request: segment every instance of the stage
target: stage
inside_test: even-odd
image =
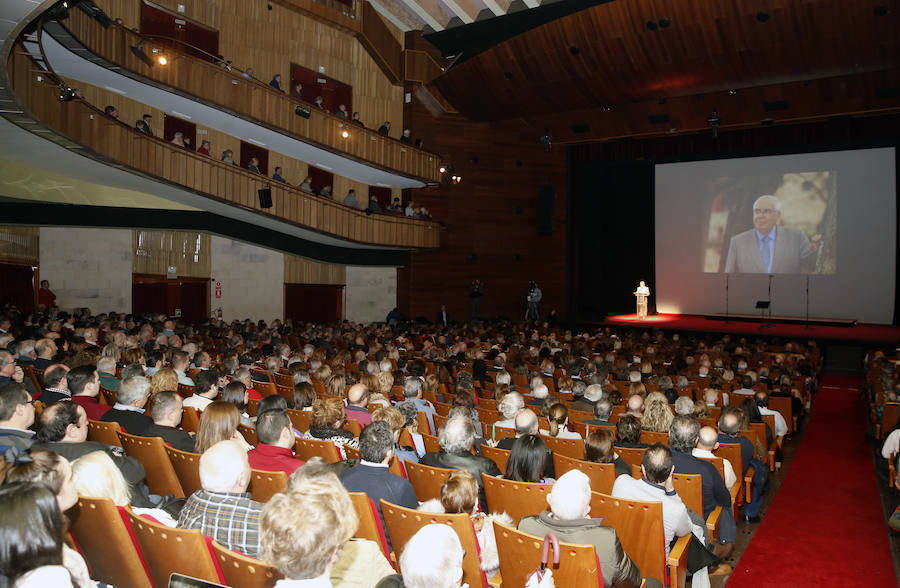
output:
[[[900,342],[900,327],[887,325],[857,324],[853,321],[824,319],[810,319],[810,326],[806,328],[804,319],[795,317],[771,317],[772,324],[767,324],[769,319],[753,318],[749,316],[732,317],[726,325],[724,317],[713,315],[707,316],[697,315],[653,314],[640,321],[636,314],[609,316],[603,321],[602,325],[672,330],[716,332],[801,339],[827,339],[876,343],[891,343]]]

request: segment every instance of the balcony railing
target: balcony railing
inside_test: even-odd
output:
[[[171,49],[170,42],[159,43],[169,61],[166,67],[150,67],[130,50],[144,39],[143,52],[152,56],[153,38],[146,38],[114,23],[106,30],[95,20],[80,11],[70,11],[69,17],[63,24],[78,41],[96,55],[132,73],[200,100],[221,107],[241,116],[282,131],[297,139],[370,164],[430,183],[440,182],[439,156],[391,138],[380,135],[374,130],[350,124],[347,120],[273,89],[265,83],[244,77],[208,61]],[[298,104],[310,110],[309,119],[294,114]],[[345,129],[350,131],[348,139],[341,136]]]
[[[59,89],[48,80],[47,72],[38,69],[29,54],[19,44],[12,53],[8,65],[15,97],[32,117],[66,138],[89,149],[85,154],[130,168],[151,177],[174,184],[217,200],[323,233],[359,243],[412,248],[434,248],[440,245],[440,228],[437,223],[390,214],[367,214],[363,211],[301,191],[236,166],[219,161],[192,151],[187,151],[159,138],[149,136],[125,124],[104,115],[102,111],[82,100],[59,102]],[[266,186],[271,186],[273,208],[264,209],[259,206],[257,190]]]

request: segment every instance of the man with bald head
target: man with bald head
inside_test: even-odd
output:
[[[718,422],[719,433],[718,438],[718,443],[732,443],[739,444],[741,449],[742,463],[743,470],[741,475],[745,476],[750,468],[753,467],[753,485],[752,500],[743,506],[742,511],[745,522],[760,522],[760,511],[765,493],[768,486],[768,468],[766,464],[753,457],[754,453],[753,443],[746,437],[741,434],[739,409],[726,407],[722,412]]]
[[[719,447],[718,437],[718,433],[715,428],[706,426],[700,429],[697,445],[692,451],[693,456],[700,458],[714,458],[718,457],[713,452]],[[733,466],[729,460],[723,458],[724,466],[725,484],[730,491],[737,479]]]
[[[803,230],[780,226],[782,205],[776,197],[765,194],[756,200],[753,207],[753,220],[754,228],[732,237],[728,250],[725,267],[725,273],[759,273],[764,274],[809,272],[814,271],[821,235],[817,235],[812,238],[812,243]]]
[[[347,405],[345,408],[345,417],[348,419],[355,419],[363,428],[372,422],[372,417],[367,408],[368,400],[370,393],[368,389],[364,384],[359,383],[350,387],[347,393]]]
[[[249,485],[251,472],[246,450],[235,441],[226,440],[217,443],[204,452],[199,461],[199,475],[202,487],[188,498],[178,520],[178,528],[198,529],[205,535],[214,539],[228,549],[258,558],[260,549],[259,525],[261,512],[264,505],[251,499],[247,489]]]

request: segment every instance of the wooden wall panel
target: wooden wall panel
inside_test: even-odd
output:
[[[0,261],[12,262],[39,265],[40,254],[39,245],[40,227],[24,227],[0,226]]]
[[[342,265],[323,263],[285,253],[284,282],[288,284],[317,284],[346,285],[346,266]]]
[[[210,234],[194,231],[171,231],[134,229],[132,233],[132,274],[167,275],[169,266],[175,266],[178,277],[209,278],[211,274]]]
[[[272,2],[272,10],[267,10],[267,3],[242,0],[157,0],[157,4],[174,11],[179,3],[185,5],[185,15],[218,30],[220,34],[220,53],[240,68],[253,67],[256,77],[267,83],[279,72],[288,80],[291,61],[317,71],[319,66],[324,66],[328,75],[353,86],[354,101],[363,121],[377,129],[374,121],[393,120],[399,128],[403,112],[402,87],[394,86],[350,31],[343,31]],[[129,27],[138,26],[139,0],[100,0],[97,4],[113,17],[121,15]]]
[[[410,316],[424,316],[433,320],[441,304],[446,304],[452,317],[467,320],[470,316],[468,292],[471,281],[477,278],[486,283],[481,309],[484,314],[522,319],[524,315],[526,290],[530,279],[538,281],[545,297],[540,309],[545,317],[552,307],[564,314],[566,301],[566,219],[565,153],[560,148],[545,154],[537,138],[540,132],[518,121],[495,123],[474,123],[459,115],[433,116],[417,98],[407,106],[406,119],[431,148],[438,150],[463,178],[462,184],[409,191],[415,206],[424,205],[446,226],[440,249],[412,254],[409,266],[398,270],[398,301],[401,311]],[[537,235],[536,205],[538,188],[550,184],[556,191],[552,237]],[[415,87],[406,87],[415,94]]]

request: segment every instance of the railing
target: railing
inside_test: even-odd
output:
[[[388,214],[366,215],[363,211],[301,191],[240,168],[191,151],[181,149],[161,139],[149,136],[103,114],[100,110],[81,100],[59,103],[59,89],[47,81],[46,72],[35,69],[34,62],[19,44],[11,54],[8,69],[16,97],[32,116],[65,137],[88,148],[98,155],[148,175],[183,187],[215,199],[320,232],[361,243],[414,248],[439,247],[440,231],[437,223]],[[265,210],[259,206],[257,190],[266,186],[271,186],[273,207]],[[43,74],[43,81],[38,81],[39,74]]]
[[[283,130],[287,134],[337,153],[428,182],[440,182],[440,156],[413,147],[408,144],[380,135],[373,130],[354,125],[348,126],[349,121],[277,91],[260,81],[247,79],[235,72],[166,47],[167,66],[150,67],[133,54],[130,48],[138,45],[142,37],[122,26],[112,23],[108,30],[80,11],[71,11],[64,25],[76,39],[96,55],[133,73],[272,127]],[[310,109],[310,119],[298,116],[293,112],[297,103]],[[143,51],[152,56],[152,39],[144,42]],[[350,132],[349,138],[342,138],[345,129]]]

